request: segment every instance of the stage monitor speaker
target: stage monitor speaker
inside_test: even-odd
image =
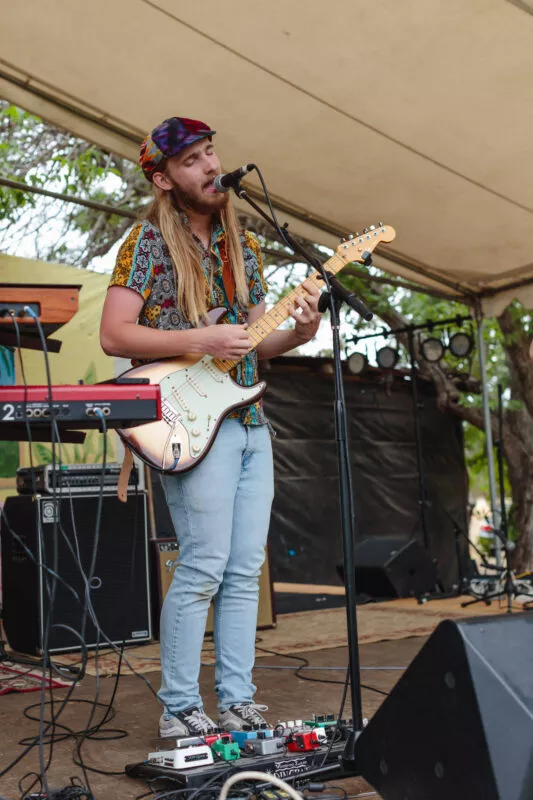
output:
[[[152,616],[154,628],[154,635],[157,639],[159,633],[159,620],[162,604],[172,581],[179,553],[179,548],[175,537],[170,538],[160,538],[152,540],[152,582],[157,588],[152,594]],[[270,574],[268,554],[268,549],[259,580],[259,599],[257,629],[273,628],[276,623]],[[211,604],[207,618],[206,633],[213,633],[213,604]]]
[[[414,539],[407,540],[403,538],[386,536],[377,536],[362,540],[354,547],[355,585],[357,594],[378,598],[406,597],[413,596],[418,597],[433,591],[437,582],[436,567],[426,550]],[[341,566],[338,570],[344,580]]]
[[[88,573],[92,560],[99,500],[96,494],[83,495],[50,497],[32,496],[8,497],[4,507],[5,517],[1,523],[3,603],[3,616],[6,635],[12,648],[23,653],[38,654],[42,652],[50,609],[49,587],[53,582],[53,576],[38,567],[36,561],[53,568],[54,562],[54,537],[57,541],[57,573],[60,579],[56,583],[47,650],[53,653],[80,649],[85,588],[80,566]],[[128,496],[127,504],[121,503],[115,496],[103,496],[102,501],[99,538],[91,594],[92,603],[100,627],[109,639],[118,644],[145,641],[151,639],[151,625],[148,570],[146,493],[140,492]],[[88,615],[84,637],[87,647],[94,647],[98,641],[97,629]],[[11,532],[18,535],[30,553],[31,558]],[[106,644],[100,635],[99,644]]]
[[[440,624],[361,734],[356,744],[356,762],[360,772],[385,800],[531,800],[533,796],[533,615],[529,611],[511,615],[477,618],[461,622],[445,621]]]

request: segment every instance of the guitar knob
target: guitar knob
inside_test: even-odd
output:
[[[200,445],[196,444],[194,446],[193,444],[192,451],[193,453],[197,454],[199,453],[201,449]]]
[[[197,415],[193,412],[189,411],[191,412],[188,412],[187,417],[189,421],[194,421],[197,417]]]
[[[191,433],[192,433],[193,436],[199,436],[200,434],[200,429],[196,428],[194,428]]]

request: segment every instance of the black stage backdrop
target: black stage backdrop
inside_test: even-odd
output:
[[[287,358],[274,359],[262,376],[269,382],[264,402],[267,415],[277,435],[273,439],[275,463],[276,490],[271,523],[269,548],[273,580],[317,584],[339,584],[336,567],[342,560],[336,449],[333,409],[333,378],[327,371],[332,369],[325,359]],[[417,539],[424,546],[415,440],[415,429],[411,385],[404,372],[387,373],[371,369],[365,377],[345,375],[345,388],[349,425],[353,485],[356,508],[356,539],[386,535]],[[426,513],[428,550],[437,563],[439,581],[448,591],[457,580],[456,537],[459,541],[463,570],[466,566],[468,479],[464,459],[461,422],[451,414],[438,411],[433,384],[419,380],[420,427],[427,496],[430,503]]]

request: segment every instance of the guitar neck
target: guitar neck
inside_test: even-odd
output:
[[[284,297],[269,311],[248,328],[247,332],[252,342],[250,350],[255,348],[290,316],[290,312],[294,307],[297,297],[304,297],[307,293],[302,282]],[[345,266],[346,261],[336,254],[324,264],[324,269],[331,273],[335,274]],[[213,359],[214,364],[223,372],[229,372],[239,363],[241,359],[235,361],[219,359]],[[324,283],[318,271],[314,271],[304,282],[310,282],[319,288],[323,288]]]
[[[394,239],[396,234],[392,227],[378,223],[377,228],[373,225],[363,230],[363,234],[356,233],[355,238],[351,236],[338,247],[336,252],[323,266],[325,270],[332,274],[339,272],[347,263],[356,262],[366,262],[373,250],[382,242],[388,243]],[[306,290],[302,283],[281,300],[269,311],[247,329],[252,343],[249,352],[255,348],[287,319],[295,305],[296,298],[305,296]],[[223,372],[228,372],[236,366],[242,359],[236,361],[219,359],[213,359],[213,363]],[[319,288],[323,288],[323,281],[318,271],[314,271],[307,280]]]

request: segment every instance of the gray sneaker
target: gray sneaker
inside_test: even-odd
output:
[[[228,731],[237,731],[241,730],[246,726],[257,726],[261,725],[270,727],[269,724],[259,712],[268,710],[268,706],[251,702],[247,702],[233,705],[219,715],[218,726]]]
[[[174,738],[194,736],[202,736],[209,733],[216,728],[214,721],[205,714],[202,708],[193,707],[182,711],[178,712],[169,719],[165,719],[165,714],[162,715],[159,722],[159,730],[160,736],[165,738],[170,737]]]

